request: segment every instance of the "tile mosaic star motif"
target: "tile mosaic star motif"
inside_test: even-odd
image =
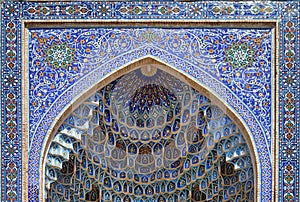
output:
[[[299,146],[299,110],[299,73],[299,16],[300,2],[192,2],[186,3],[170,2],[166,3],[162,2],[116,2],[112,3],[106,2],[60,2],[56,3],[12,2],[1,2],[1,43],[2,47],[1,58],[1,140],[1,153],[2,157],[1,166],[1,201],[22,201],[22,191],[28,188],[22,186],[22,158],[28,155],[21,149],[23,134],[22,121],[23,117],[22,112],[22,73],[22,52],[21,48],[22,40],[22,20],[43,20],[47,21],[57,19],[166,19],[196,19],[201,20],[214,19],[265,20],[278,20],[278,76],[278,95],[279,105],[277,109],[279,114],[278,125],[279,132],[278,157],[278,169],[274,172],[278,174],[277,196],[279,201],[299,201],[299,195],[299,152],[295,152]],[[39,192],[38,169],[30,171],[28,191],[30,201],[37,201]],[[43,139],[39,136],[45,134],[55,115],[51,116],[46,113],[50,118],[42,123],[45,129],[38,131],[30,141],[35,143],[41,148]],[[261,183],[270,194],[272,177],[269,164],[262,164],[263,174],[267,180]],[[190,64],[185,64],[188,75],[199,75],[197,81],[212,80],[193,68]],[[38,168],[40,155],[38,151],[34,152],[31,147],[30,151],[31,159],[30,166]],[[57,99],[53,107],[60,111],[71,99]],[[232,105],[236,104],[240,106],[236,96],[239,92],[232,94],[227,94],[228,98],[227,102]],[[66,82],[66,75],[59,72],[53,78],[58,79],[62,82]],[[72,97],[80,92],[80,87],[75,85],[71,92],[67,92]],[[115,68],[112,64],[108,64],[107,72],[98,72],[102,77]],[[273,201],[271,194],[263,195],[261,201]],[[259,154],[269,154],[268,148],[261,150],[260,145],[257,149]],[[265,142],[271,142],[274,133],[269,133],[264,136],[270,138]],[[222,95],[222,89],[210,87]],[[239,83],[243,88],[247,89],[247,83]],[[158,53],[163,50],[152,48],[153,52]],[[172,56],[164,52],[169,58],[164,59],[172,61]],[[139,51],[150,51],[146,48],[138,49],[135,53]],[[37,103],[39,110],[43,113],[43,107]],[[241,113],[248,114],[247,110],[239,109]],[[181,62],[178,66],[182,66],[185,60],[176,59]],[[43,88],[51,90],[51,83]],[[111,61],[118,61],[122,67],[122,62],[119,58]],[[54,88],[60,88],[61,92],[65,91],[59,85]],[[71,71],[67,65],[62,69]],[[74,74],[79,74],[78,70],[72,70]],[[258,136],[261,131],[252,132]],[[77,67],[73,63],[77,61],[72,59],[72,66]],[[244,72],[246,76],[252,72]],[[88,78],[84,84],[88,85]],[[49,103],[45,101],[45,108]],[[271,116],[267,112],[264,116]],[[257,126],[256,122],[247,122],[252,123]],[[55,98],[55,91],[52,91]],[[259,61],[255,60],[251,64]]]
[[[45,62],[47,62],[49,66],[50,66],[55,69],[60,68],[66,68],[69,66],[71,66],[74,61],[74,49],[71,49],[67,44],[59,43],[53,43],[49,48],[45,50]]]
[[[225,61],[229,63],[227,64],[233,67],[231,68],[246,68],[249,66],[251,66],[255,58],[255,52],[252,48],[248,46],[247,42],[243,43],[233,43],[232,46],[228,47],[228,49],[229,50],[225,51]]]

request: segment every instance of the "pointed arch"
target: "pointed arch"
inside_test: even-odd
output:
[[[167,72],[195,89],[210,100],[215,105],[222,109],[231,120],[237,125],[246,141],[250,151],[252,162],[254,169],[254,183],[257,185],[260,180],[260,162],[259,157],[257,153],[256,146],[255,142],[247,125],[236,111],[227,102],[222,100],[222,99],[219,95],[204,84],[198,81],[186,73],[177,69],[177,68],[172,65],[166,63],[151,55],[147,55],[147,56],[140,58],[137,60],[118,68],[118,69],[101,79],[94,85],[84,90],[81,94],[76,96],[64,109],[54,121],[46,136],[45,137],[41,152],[40,172],[40,182],[41,192],[40,198],[44,200],[44,179],[43,179],[45,171],[46,157],[51,143],[55,134],[60,126],[63,122],[72,112],[75,109],[81,104],[89,97],[94,94],[108,84],[124,75],[137,69],[143,67],[150,65],[154,65],[160,69]],[[255,186],[255,196],[258,202],[259,196],[260,186]]]

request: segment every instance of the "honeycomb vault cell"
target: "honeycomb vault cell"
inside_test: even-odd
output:
[[[239,129],[219,107],[212,104],[210,100],[182,81],[152,65],[149,65],[126,74],[107,85],[85,101],[64,121],[51,143],[47,158],[45,179],[46,195],[47,201],[124,201],[128,202],[181,201],[254,201],[254,176],[251,156],[247,145]]]

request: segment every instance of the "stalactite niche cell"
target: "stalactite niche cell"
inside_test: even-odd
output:
[[[107,85],[85,101],[66,119],[53,139],[47,157],[45,179],[46,201],[124,201],[128,202],[181,201],[254,201],[254,175],[252,161],[247,144],[238,128],[220,108],[212,104],[210,100],[185,83],[166,72],[156,68],[152,65],[145,68],[138,69],[126,74]]]

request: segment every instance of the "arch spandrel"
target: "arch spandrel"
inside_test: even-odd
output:
[[[52,128],[57,129],[62,125],[66,117],[68,117],[77,107],[82,105],[86,99],[97,92],[101,89],[117,79],[132,73],[142,67],[142,74],[150,76],[150,77],[156,73],[152,71],[148,71],[151,66],[156,66],[159,71],[167,72],[186,85],[191,87],[198,91],[203,95],[209,99],[212,104],[212,106],[216,106],[228,116],[239,129],[247,144],[249,148],[249,156],[251,156],[251,162],[253,166],[254,170],[254,176],[253,180],[256,185],[259,178],[259,160],[256,154],[255,144],[251,136],[249,131],[242,120],[236,115],[234,111],[223,102],[221,100],[202,84],[192,79],[185,75],[181,72],[176,70],[172,67],[166,65],[150,57],[148,57],[139,61],[128,66],[122,68],[103,79],[95,85],[91,87],[75,100],[62,114],[60,118]],[[52,130],[50,136],[46,139],[44,148],[42,152],[43,157],[49,152],[49,147],[54,137],[58,130]],[[41,165],[43,166],[42,171],[42,177],[45,173],[46,159],[45,157]],[[44,182],[42,181],[41,187],[44,187]],[[256,189],[259,189],[259,186],[255,186]],[[146,147],[143,151],[147,151]],[[259,197],[256,194],[255,195],[255,197]],[[158,86],[152,86],[154,88]],[[255,190],[256,193],[258,190]]]

